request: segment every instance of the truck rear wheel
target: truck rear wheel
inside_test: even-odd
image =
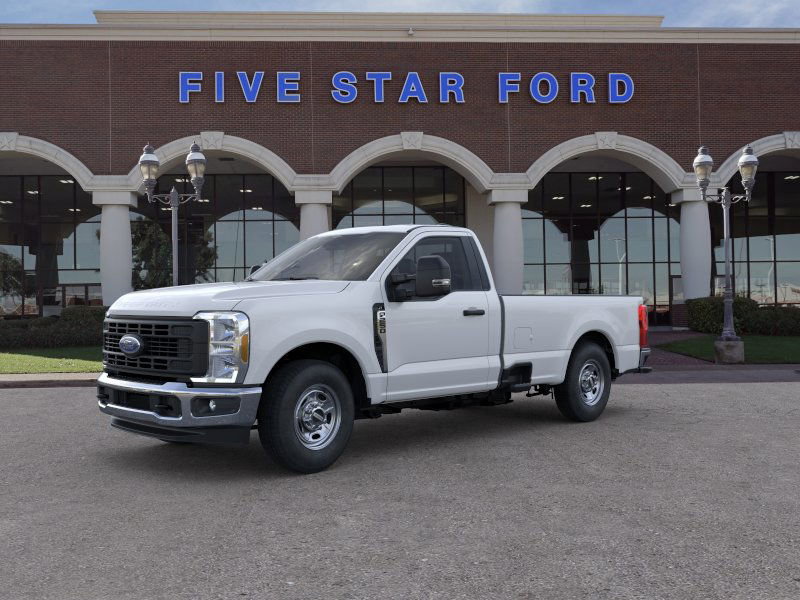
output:
[[[298,360],[285,365],[267,381],[258,412],[258,428],[260,440],[265,451],[285,468],[301,473],[313,473],[323,470],[335,462],[342,453],[351,435],[354,419],[354,402],[349,382],[339,369],[327,362],[315,360]]]
[[[605,409],[610,394],[611,376],[609,361],[607,356],[602,348],[593,342],[584,342],[574,349],[569,361],[564,382],[554,388],[554,392],[557,405],[563,416],[574,421],[585,422],[592,421],[599,417]]]

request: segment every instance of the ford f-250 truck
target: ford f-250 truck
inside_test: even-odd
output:
[[[253,272],[245,281],[182,286],[129,293],[111,305],[104,326],[104,372],[97,381],[99,406],[116,428],[172,442],[247,443],[256,426],[264,449],[286,468],[307,474],[329,467],[344,451],[356,418],[374,418],[406,408],[441,410],[474,404],[495,405],[510,402],[512,392],[553,395],[561,414],[574,421],[593,421],[605,410],[612,380],[624,372],[647,370],[647,313],[639,296],[506,296],[497,293],[484,252],[471,230],[443,225],[403,225],[330,231],[302,241]]]

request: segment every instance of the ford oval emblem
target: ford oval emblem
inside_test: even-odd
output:
[[[142,341],[137,335],[127,334],[122,336],[118,343],[120,350],[125,354],[129,356],[135,356],[141,352],[143,345]]]

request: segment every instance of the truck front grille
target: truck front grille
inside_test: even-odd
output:
[[[175,320],[139,320],[116,318],[108,318],[104,323],[104,338],[103,351],[104,363],[108,371],[119,374],[133,374],[183,377],[200,376],[207,372],[208,358],[208,326],[206,321],[189,319]],[[142,348],[140,353],[132,356],[122,352],[119,345],[120,339],[127,334],[133,334],[141,340]]]

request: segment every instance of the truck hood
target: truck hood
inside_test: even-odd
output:
[[[344,290],[350,282],[344,281],[326,281],[307,280],[303,281],[247,281],[232,283],[219,283],[201,284],[161,288],[130,293],[123,296],[113,303],[108,312],[113,316],[123,315],[138,316],[193,316],[199,311],[215,311],[232,310],[242,300],[302,295],[335,294]]]

